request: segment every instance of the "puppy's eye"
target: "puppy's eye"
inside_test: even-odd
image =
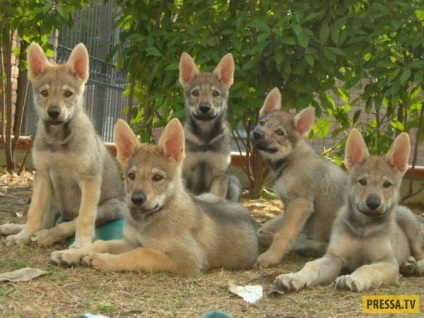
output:
[[[163,176],[159,174],[155,174],[152,179],[153,179],[153,181],[157,182],[162,180],[164,178]]]
[[[386,181],[383,183],[383,187],[386,188],[388,188],[392,186],[394,184],[390,183],[392,182]]]
[[[220,94],[218,91],[213,91],[212,95],[213,97],[217,97],[221,95]]]
[[[43,90],[39,93],[44,97],[47,97],[49,95],[47,90]]]
[[[367,183],[366,179],[361,179],[357,181],[359,182],[359,184],[363,186],[365,186]]]
[[[74,94],[70,91],[65,91],[64,94],[65,97],[69,97],[73,95]]]
[[[128,173],[127,177],[131,180],[134,180],[135,178],[135,174],[133,172],[129,172],[131,173]]]
[[[277,129],[275,133],[280,136],[284,136],[284,131],[280,129],[278,129],[278,131]]]
[[[199,95],[199,91],[195,90],[194,91],[193,90],[191,94],[196,97],[200,96]]]
[[[264,126],[266,122],[263,120],[259,122],[260,126]]]

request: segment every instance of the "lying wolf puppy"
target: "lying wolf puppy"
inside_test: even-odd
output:
[[[50,257],[51,263],[63,265],[83,264],[110,271],[141,271],[148,272],[160,270],[183,275],[196,275],[199,271],[214,268],[241,269],[250,268],[256,259],[258,247],[255,228],[249,211],[239,203],[228,201],[213,203],[201,201],[187,193],[182,184],[181,172],[184,155],[184,134],[182,126],[177,119],[173,119],[165,128],[157,145],[141,144],[128,125],[120,119],[115,126],[115,137],[118,153],[117,157],[124,170],[127,185],[130,212],[127,216],[124,227],[124,239],[112,241],[97,241],[84,249],[53,252]]]
[[[199,72],[192,58],[187,53],[183,53],[180,58],[179,69],[179,80],[184,90],[187,117],[184,127],[186,141],[186,155],[183,167],[183,176],[186,187],[194,194],[212,193],[221,198],[240,202],[241,192],[241,185],[237,177],[228,175],[228,170],[231,158],[231,135],[226,118],[229,89],[233,83],[234,61],[230,53],[224,56],[212,73],[204,72]]]
[[[347,175],[339,167],[318,155],[304,139],[310,130],[314,120],[314,108],[310,107],[293,116],[281,110],[281,96],[278,88],[274,88],[267,96],[264,104],[260,111],[259,122],[252,134],[253,145],[261,154],[268,164],[274,177],[274,190],[283,202],[285,207],[284,214],[265,223],[258,231],[259,238],[263,242],[272,240],[272,244],[267,251],[258,257],[257,264],[260,268],[278,264],[294,245],[293,250],[303,255],[318,257],[323,256],[329,240],[331,228],[336,212],[344,204],[344,194],[347,182]],[[295,243],[293,242],[303,228],[307,239]]]
[[[408,135],[404,132],[397,137],[385,157],[370,156],[364,141],[359,132],[353,128],[347,139],[345,164],[350,173],[350,186],[347,195],[349,199],[334,223],[330,242],[326,254],[322,258],[306,263],[303,269],[296,273],[284,274],[277,277],[275,283],[280,287],[286,290],[298,290],[302,288],[334,281],[337,288],[350,290],[359,292],[377,287],[382,284],[394,282],[398,279],[400,265],[407,275],[424,275],[424,236],[417,219],[409,209],[398,205],[399,189],[403,174],[407,171],[410,148]],[[352,274],[338,277],[341,271],[346,269]]]
[[[0,226],[0,234],[9,235],[5,241],[8,246],[27,244],[33,242],[43,246],[49,245],[75,234],[75,240],[71,247],[78,248],[90,244],[94,236],[95,224],[99,225],[123,217],[127,208],[124,188],[120,178],[117,165],[105,147],[84,109],[83,102],[84,87],[89,75],[88,70],[89,56],[84,44],[78,44],[72,51],[66,64],[58,65],[49,63],[39,44],[31,43],[28,50],[28,75],[33,87],[35,107],[39,116],[32,152],[33,159],[36,170],[33,193],[27,222],[24,226],[19,224],[7,224]],[[59,210],[65,222],[57,224]]]

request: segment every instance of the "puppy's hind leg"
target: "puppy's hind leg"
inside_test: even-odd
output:
[[[234,176],[230,176],[229,179],[227,194],[227,200],[233,201],[236,202],[240,202],[241,197],[242,193],[242,186],[238,178]]]
[[[26,223],[20,232],[14,235],[7,236],[6,244],[8,246],[29,244],[33,235],[45,227],[45,220],[51,216],[44,215],[50,211],[46,211],[53,197],[51,182],[47,174],[41,172],[37,172],[34,182],[33,193],[30,207],[28,213],[28,218]]]
[[[105,201],[98,206],[97,211],[96,221],[95,223],[97,227],[108,222],[120,219],[124,217],[127,213],[128,209],[127,205],[122,201],[116,198],[114,198]]]
[[[210,192],[222,198],[226,198],[228,190],[229,184],[229,179],[228,174],[227,176],[225,172],[220,172],[213,175]]]
[[[266,246],[270,246],[272,242],[274,235],[282,225],[284,217],[284,215],[282,214],[276,217],[272,218],[272,219],[265,222],[257,231],[258,239],[261,245]]]
[[[295,242],[293,247],[293,251],[303,256],[308,257],[322,257],[325,253],[326,249],[328,245],[328,242],[319,241],[311,239],[308,239],[304,240]]]

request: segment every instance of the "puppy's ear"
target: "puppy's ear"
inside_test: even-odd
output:
[[[389,162],[391,166],[398,170],[403,174],[407,171],[408,167],[408,163],[410,151],[410,142],[409,137],[407,133],[400,133],[394,141],[388,151],[385,157]]]
[[[213,72],[219,79],[221,82],[229,88],[233,83],[234,77],[234,70],[235,68],[234,61],[233,57],[231,53],[227,53],[220,61],[218,65],[216,67]]]
[[[122,119],[118,119],[115,125],[114,130],[114,138],[117,150],[117,159],[121,166],[126,166],[130,158],[133,157],[136,152],[141,146],[141,144],[137,137],[132,130],[128,124]]]
[[[40,76],[44,72],[46,67],[49,63],[47,58],[41,47],[40,47],[37,43],[33,42],[29,45],[27,53],[28,71],[28,77],[31,81],[35,79]]]
[[[174,118],[167,124],[158,142],[158,146],[164,151],[165,156],[178,162],[180,162],[184,159],[185,153],[184,154],[185,143],[183,127],[178,119]]]
[[[80,79],[84,82],[86,82],[89,76],[89,55],[87,50],[83,43],[79,43],[79,44],[75,46],[70,55],[66,64],[71,71],[74,76]]]
[[[263,105],[259,112],[259,115],[262,116],[275,110],[280,110],[281,108],[281,94],[278,88],[276,87],[270,91],[266,97]]]
[[[311,129],[315,119],[315,108],[313,107],[309,107],[304,109],[300,112],[294,116],[293,121],[294,127],[297,132],[303,137],[307,135]]]
[[[190,55],[184,52],[183,52],[180,58],[179,67],[179,81],[183,88],[184,88],[192,81],[195,76],[195,75],[199,73],[199,71],[197,68],[195,63]]]
[[[366,144],[362,136],[358,130],[352,129],[349,134],[346,142],[345,153],[344,165],[348,171],[357,166],[361,164],[370,157]]]

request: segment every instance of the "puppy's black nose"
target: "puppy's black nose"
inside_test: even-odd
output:
[[[138,206],[142,204],[146,201],[146,197],[144,193],[140,191],[139,191],[131,194],[131,201],[133,204]]]
[[[255,130],[254,130],[252,134],[253,139],[255,140],[259,140],[263,138],[263,133],[259,131]]]
[[[204,114],[207,114],[210,110],[211,108],[209,104],[200,104],[199,107],[200,111]]]
[[[378,197],[374,196],[371,196],[367,198],[366,203],[367,207],[371,209],[372,210],[376,210],[379,206],[380,208],[381,203],[380,199]]]
[[[55,119],[57,119],[60,115],[61,111],[59,107],[56,106],[52,106],[48,108],[47,112],[50,118]]]

